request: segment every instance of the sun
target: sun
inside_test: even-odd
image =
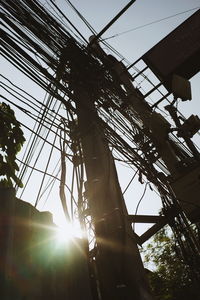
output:
[[[56,230],[56,239],[59,244],[62,244],[71,243],[69,242],[76,238],[83,238],[83,232],[81,229],[79,224],[64,222],[58,226]]]

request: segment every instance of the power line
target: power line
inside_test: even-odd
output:
[[[146,182],[144,190],[142,195],[139,201],[138,202],[135,212],[135,215],[137,215],[139,207],[139,206],[145,195],[147,187],[149,183],[150,182]]]
[[[66,0],[64,1],[68,3],[68,4],[76,13],[84,23],[93,34],[95,33],[96,35],[96,31],[95,30],[91,25],[78,10],[71,2],[72,1]]]
[[[135,215],[137,215],[139,207],[139,206],[141,203],[145,195],[147,188],[147,187],[149,183],[150,182],[146,182],[144,190],[142,195],[137,204],[135,211]],[[133,223],[133,227],[135,230],[135,223]]]
[[[37,207],[38,202],[40,195],[43,185],[46,175],[49,165],[52,155],[54,148],[54,146],[56,142],[57,134],[55,134],[53,142],[53,146],[51,148],[47,163],[45,169],[42,180],[40,186],[39,190],[38,191],[35,203],[35,205],[33,206]],[[57,130],[58,132],[58,129]],[[35,167],[35,164],[34,165]]]
[[[116,22],[117,19],[132,5],[136,0],[132,0],[116,15],[99,33],[98,33],[90,43],[91,45],[99,39],[102,35],[102,34],[106,32],[108,28],[110,28],[114,22]]]
[[[134,179],[137,174],[139,170],[136,170],[136,171],[129,182],[122,194],[123,196],[128,189],[130,185]]]
[[[25,162],[17,158],[16,159],[16,160],[25,165],[27,165],[25,166],[33,170],[42,174],[44,174],[49,177],[53,179],[51,180],[56,180],[60,182],[61,180],[61,179],[57,177],[57,176],[60,171],[60,168],[59,170],[56,175],[56,176],[47,172],[44,172],[44,171],[30,165],[25,163]],[[67,184],[65,182],[64,184],[65,186],[70,193],[71,194],[71,190]],[[76,201],[73,195],[71,195],[71,196],[75,204],[76,204]]]
[[[199,9],[199,7],[195,7],[195,8],[190,9],[173,15],[159,19],[143,25],[138,26],[133,28],[119,33],[103,39],[103,41],[113,38],[117,37],[122,35],[136,30],[141,29],[143,28],[157,23],[163,21],[177,16],[194,10]]]
[[[87,40],[85,38],[80,32],[73,24],[65,15],[60,9],[53,1],[54,0],[49,0],[51,3],[59,12],[68,22],[73,28],[81,37],[87,44]]]
[[[102,129],[107,132],[108,140],[110,139],[113,146],[127,158],[127,156],[132,163],[133,157],[137,158],[137,164],[144,164],[144,157],[140,157],[137,152],[133,152],[134,148],[131,149],[130,143],[129,145],[128,143],[129,149],[126,154],[124,150],[126,148],[126,143],[123,143],[122,135],[126,136],[126,141],[132,142],[135,138],[131,134],[129,126],[131,124],[137,127],[137,117],[132,115],[131,117],[126,112],[122,113],[123,109],[119,105],[115,105],[116,110],[114,115],[112,113],[112,121],[108,126],[105,124],[105,120],[101,123]],[[27,56],[25,52],[20,52],[20,60],[21,64],[20,67],[26,66],[25,71],[35,78],[37,83],[45,89],[50,91],[53,96],[55,95],[55,91],[58,87],[62,93],[66,93],[70,94],[68,86],[64,84],[62,85],[53,77],[52,72],[47,74],[45,68],[41,69],[40,63],[36,64],[30,56]],[[41,27],[40,33],[35,36],[31,36],[37,41],[39,40],[39,44],[44,45],[45,48],[50,46],[49,50],[44,54],[48,56],[47,52],[52,51],[56,56],[60,53],[62,48],[65,44],[65,34],[62,35],[63,29],[59,24],[57,28],[53,28],[43,21],[44,28]],[[106,102],[110,107],[114,108],[114,103],[116,104],[115,99],[117,102],[119,98],[116,91],[115,81],[113,86],[111,86],[109,80],[106,76],[106,80],[102,84],[102,88],[104,83],[108,85],[108,89],[110,89],[98,96],[103,98],[104,103]],[[14,56],[16,60],[18,64],[17,57],[19,61],[19,54],[18,56],[19,46],[15,47],[9,38],[11,45],[11,47],[8,42],[6,42],[6,48],[11,56],[12,54],[13,56],[12,49],[14,49]],[[58,63],[54,59],[51,67],[54,74]],[[47,75],[51,82],[52,86],[44,83],[44,79]],[[32,29],[34,33],[34,28],[27,26],[31,26],[28,22],[26,26],[30,30],[25,30],[27,35]],[[102,116],[106,118],[108,114],[111,114],[108,109]],[[49,43],[47,45],[46,36],[46,30],[48,30]],[[43,78],[42,77],[38,83],[38,70],[39,70]],[[83,49],[79,48],[79,52],[84,53]],[[27,42],[28,36],[23,39]],[[41,56],[41,60],[42,58],[45,63],[45,58]],[[100,113],[102,107],[97,111]],[[120,114],[123,114],[123,118],[120,117]],[[113,130],[108,127],[114,127],[114,130]],[[36,48],[36,44],[31,46]],[[122,121],[125,116],[126,121]],[[34,26],[39,25],[35,22]],[[25,64],[23,59],[25,55]],[[163,163],[159,161],[159,165]],[[140,132],[143,129],[139,128]],[[40,53],[44,55],[43,51]],[[52,21],[54,25],[55,22]],[[7,40],[5,36],[5,40]],[[10,56],[8,57],[14,58]]]

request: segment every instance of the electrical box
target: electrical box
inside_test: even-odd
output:
[[[180,204],[187,216],[190,220],[191,222],[195,223],[200,221],[200,166],[197,167],[171,184],[171,186]]]
[[[190,81],[182,77],[175,74],[174,74],[172,78],[172,93],[173,93],[175,98],[181,98],[183,102],[184,101],[191,100],[192,98],[191,90],[191,86]]]

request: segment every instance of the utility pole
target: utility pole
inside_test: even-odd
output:
[[[95,228],[95,233],[97,245],[95,260],[96,262],[100,292],[100,300],[131,300],[135,299],[140,300],[150,300],[152,299],[148,286],[144,269],[130,223],[128,220],[128,215],[118,180],[114,161],[103,132],[99,125],[99,119],[95,110],[94,101],[87,89],[82,87],[77,81],[74,87],[74,97],[76,101],[79,131],[82,147],[87,178],[89,211]]]

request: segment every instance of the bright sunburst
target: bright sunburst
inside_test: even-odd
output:
[[[59,226],[56,230],[56,238],[58,242],[58,243],[63,244],[67,243],[74,239],[75,238],[81,238],[83,237],[83,233],[78,224],[74,224],[65,222]]]

